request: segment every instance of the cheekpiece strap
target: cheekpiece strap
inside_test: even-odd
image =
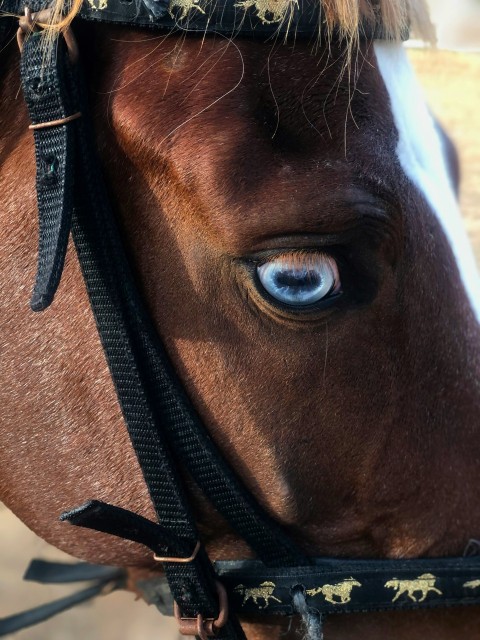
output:
[[[74,179],[75,143],[74,129],[80,114],[78,107],[72,103],[72,62],[69,48],[62,37],[57,36],[54,42],[46,46],[44,32],[34,30],[32,16],[28,13],[24,25],[20,27],[18,37],[22,52],[21,65],[22,88],[32,123],[30,127],[34,133],[37,174],[36,179],[39,227],[37,275],[31,300],[31,310],[40,311],[51,305],[61,278],[72,220]]]

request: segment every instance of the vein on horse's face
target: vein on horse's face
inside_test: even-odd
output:
[[[439,221],[451,247],[466,292],[477,321],[480,322],[480,279],[473,252],[462,222],[453,186],[447,170],[444,150],[433,119],[427,108],[419,86],[402,45],[377,41],[374,46],[379,70],[390,97],[392,112],[399,137],[397,148],[397,157],[405,173],[423,195]]]

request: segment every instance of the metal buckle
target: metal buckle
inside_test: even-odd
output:
[[[182,618],[179,606],[174,600],[174,614],[179,626],[179,631],[182,635],[193,636],[197,636],[202,640],[208,640],[209,637],[213,637],[226,623],[228,619],[228,598],[225,588],[220,582],[216,581],[216,585],[219,601],[219,614],[216,619],[208,618],[204,618],[202,614],[198,614],[196,618]]]
[[[43,28],[50,23],[53,10],[52,8],[46,9],[33,13],[29,7],[25,7],[25,14],[19,20],[19,27],[17,31],[17,42],[21,53],[22,51],[25,38],[39,28]],[[78,61],[79,55],[78,45],[77,44],[71,28],[69,26],[61,31],[65,41],[69,54],[70,61],[73,65]]]
[[[153,555],[154,560],[159,562],[166,563],[177,563],[184,564],[192,562],[196,557],[200,549],[201,545],[200,541],[197,541],[196,545],[193,552],[191,556],[187,557],[161,557],[156,554]]]

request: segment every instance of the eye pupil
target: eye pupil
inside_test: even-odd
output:
[[[257,267],[257,273],[261,284],[266,292],[276,300],[285,304],[296,307],[303,307],[312,305],[330,296],[334,293],[338,293],[340,289],[340,282],[337,265],[333,258],[325,254],[317,252],[293,252],[274,257],[267,262]]]

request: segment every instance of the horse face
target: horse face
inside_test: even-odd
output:
[[[145,298],[174,364],[195,405],[224,454],[258,498],[310,554],[400,556],[462,552],[465,542],[480,530],[479,516],[467,505],[478,503],[478,487],[465,482],[478,471],[479,442],[474,421],[479,398],[479,334],[474,305],[475,286],[466,276],[463,249],[441,210],[453,185],[438,181],[438,147],[425,148],[425,132],[412,115],[409,103],[413,82],[397,53],[365,45],[348,60],[333,44],[314,55],[306,45],[271,47],[248,41],[147,39],[121,33],[110,40],[99,29],[91,75],[99,143],[124,232]],[[144,551],[124,542],[58,524],[57,514],[94,496],[152,517],[148,496],[121,418],[74,259],[71,254],[56,305],[44,315],[32,317],[27,308],[25,288],[34,250],[33,152],[30,138],[25,135],[26,117],[13,108],[14,89],[4,102],[9,128],[20,142],[16,150],[7,149],[2,173],[6,223],[1,227],[2,290],[14,292],[2,322],[6,360],[2,390],[4,448],[1,463],[2,497],[39,535],[83,558],[115,564],[149,562]],[[244,557],[249,553],[197,494],[202,531],[214,556]],[[284,303],[261,277],[261,266],[289,264],[276,288],[308,288],[316,277],[333,279],[329,291],[308,305]],[[5,188],[15,170],[16,190]]]
[[[126,46],[107,75],[107,86],[123,87],[110,97],[112,130],[105,132],[104,146],[109,152],[115,144],[119,153],[110,165],[112,189],[120,194],[121,212],[148,303],[175,365],[214,438],[257,496],[311,552],[419,555],[431,548],[438,552],[461,552],[471,532],[478,530],[477,517],[465,509],[462,467],[474,473],[478,451],[472,436],[479,391],[478,290],[474,263],[463,236],[445,151],[446,139],[439,133],[424,103],[399,45],[362,46],[349,62],[335,46],[314,56],[305,45],[270,47],[248,42],[186,42],[150,54],[156,71],[147,84],[134,63],[151,52],[152,44]],[[281,292],[304,287],[308,296],[319,272],[332,288],[314,304],[285,303]],[[450,503],[448,519],[464,523],[455,535],[436,515]]]

